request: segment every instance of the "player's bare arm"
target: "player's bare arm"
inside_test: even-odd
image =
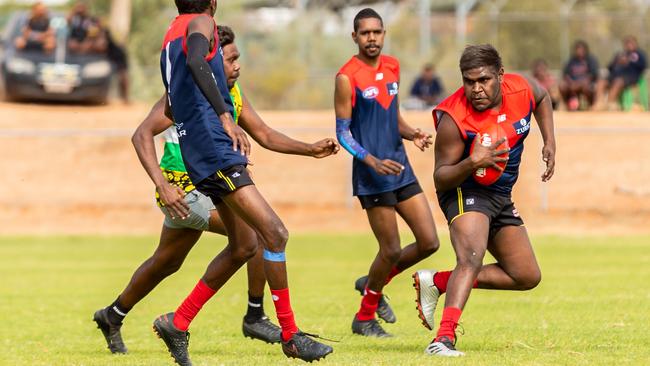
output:
[[[242,98],[242,108],[239,123],[244,130],[258,143],[265,148],[279,153],[310,156],[317,158],[322,158],[338,153],[339,147],[335,140],[330,138],[326,138],[311,144],[293,139],[267,125],[257,113],[244,94]]]
[[[414,128],[407,123],[400,112],[398,112],[398,125],[400,134],[402,138],[413,142],[415,146],[422,151],[430,147],[433,143],[432,139],[432,135],[423,131],[419,128]]]
[[[532,88],[536,105],[534,112],[535,119],[538,123],[544,144],[542,151],[542,158],[546,165],[546,169],[541,177],[543,182],[550,180],[554,173],[555,163],[556,145],[554,131],[554,125],[552,104],[551,99],[547,91],[535,80],[527,79]]]
[[[164,110],[167,103],[165,94],[152,108],[148,115],[138,127],[132,137],[132,142],[142,165],[154,184],[162,202],[170,210],[170,214],[174,217],[186,218],[189,214],[189,207],[184,199],[185,193],[182,189],[177,186],[171,184],[166,180],[161,171],[158,162],[155,146],[154,137],[168,128],[172,125],[172,121],[164,115]]]
[[[203,16],[198,16],[189,23],[187,33],[187,65],[191,72],[193,78],[197,85],[213,108],[219,117],[223,125],[224,130],[233,141],[233,151],[239,150],[242,155],[249,155],[250,151],[250,143],[246,135],[241,128],[234,123],[232,116],[228,112],[223,98],[220,93],[210,68],[205,58],[213,47],[218,47],[218,45],[214,45],[215,40],[214,36],[215,26],[213,19],[207,15]]]
[[[465,146],[457,126],[449,115],[445,113],[441,119],[438,128],[434,148],[435,154],[434,183],[437,190],[441,192],[456,188],[461,185],[476,169],[490,167],[500,170],[502,169],[497,163],[502,162],[506,162],[507,158],[498,156],[507,153],[510,149],[496,150],[496,147],[501,145],[505,141],[505,137],[501,139],[489,146],[483,146],[478,143],[479,139],[475,139],[474,144],[474,148],[472,154],[463,160],[462,158]]]
[[[349,78],[345,75],[340,74],[336,77],[335,90],[335,111],[337,122],[337,136],[342,146],[356,158],[362,161],[374,169],[379,175],[399,175],[405,169],[402,165],[389,159],[381,160],[370,154],[353,138],[349,129],[352,113],[352,92]]]

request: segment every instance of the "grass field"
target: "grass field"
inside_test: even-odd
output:
[[[424,355],[422,350],[433,336],[421,326],[416,314],[410,271],[394,280],[386,289],[398,317],[398,323],[384,327],[396,336],[391,339],[367,339],[351,335],[350,323],[360,298],[352,289],[354,279],[366,271],[376,246],[372,237],[363,235],[295,235],[289,242],[288,257],[293,303],[299,326],[305,330],[341,340],[322,365],[596,365],[647,364],[650,359],[650,310],[650,237],[535,237],[534,242],[543,273],[543,281],[537,289],[524,293],[475,291],[461,320],[466,334],[460,337],[459,348],[468,354],[465,358],[457,360],[434,359]],[[112,356],[90,318],[96,309],[111,302],[127,282],[136,266],[151,253],[156,243],[156,237],[0,237],[0,365],[172,365],[162,342],[150,330],[155,316],[174,309],[195,283],[209,260],[223,246],[224,238],[206,234],[190,255],[181,271],[167,280],[130,313],[123,328],[123,335],[131,353],[125,356]],[[286,360],[279,347],[242,338],[240,327],[246,304],[245,273],[241,271],[206,306],[193,323],[190,352],[195,365],[298,365],[300,361]],[[453,263],[453,254],[447,238],[443,237],[441,250],[420,267],[449,268]],[[267,294],[266,311],[274,318],[272,307]]]

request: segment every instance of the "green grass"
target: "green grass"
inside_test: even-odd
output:
[[[341,340],[322,365],[577,365],[646,364],[650,358],[650,334],[647,330],[650,320],[650,237],[535,237],[534,242],[544,277],[540,287],[528,292],[474,291],[461,320],[467,333],[460,338],[459,347],[468,354],[463,360],[434,359],[423,355],[423,349],[433,335],[422,327],[416,315],[410,271],[394,280],[386,289],[398,317],[398,323],[384,327],[396,336],[388,340],[366,339],[351,335],[350,323],[359,303],[359,297],[352,289],[354,280],[367,269],[377,246],[370,235],[296,235],[289,242],[288,257],[293,303],[299,326],[305,330]],[[93,311],[113,301],[131,276],[132,272],[153,250],[157,241],[156,237],[42,237],[0,238],[0,365],[172,365],[171,359],[151,330],[151,323],[155,316],[174,309],[194,285],[210,258],[223,247],[224,238],[206,234],[179,272],[164,282],[130,313],[122,329],[130,353],[125,356],[113,356],[107,351],[102,337],[91,320]],[[195,365],[299,365],[299,361],[285,359],[280,348],[243,338],[240,329],[246,303],[245,272],[241,271],[206,306],[193,323],[190,351]],[[441,251],[417,267],[448,268],[453,264],[453,254],[447,238],[443,238]],[[266,309],[271,316],[273,311],[267,294]]]

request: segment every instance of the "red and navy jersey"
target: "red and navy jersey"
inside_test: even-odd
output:
[[[346,75],[349,79],[352,91],[352,119],[350,129],[353,138],[367,151],[380,160],[390,159],[402,164],[405,168],[403,172],[397,176],[392,175],[384,176],[378,174],[368,165],[357,159],[353,159],[353,195],[369,195],[392,191],[415,182],[416,178],[407,157],[398,126],[398,98],[400,69],[398,60],[392,57],[381,55],[377,69],[370,66],[353,56],[340,70],[339,74]]]
[[[161,57],[161,70],[179,139],[183,160],[192,181],[197,183],[212,174],[235,165],[246,164],[246,158],[241,155],[239,151],[232,151],[233,142],[225,132],[218,116],[195,82],[187,65],[187,47],[186,42],[188,25],[196,16],[207,16],[202,14],[183,14],[176,17],[169,27],[162,46]],[[215,44],[214,48],[206,58],[218,87],[229,111],[233,113],[233,105],[227,84],[227,80],[224,69],[222,53],[215,24],[214,40]]]
[[[505,130],[510,148],[509,159],[502,175],[495,183],[489,186],[483,186],[474,181],[471,175],[461,184],[461,188],[485,189],[500,194],[509,195],[518,177],[520,163],[524,147],[523,143],[529,132],[532,115],[536,107],[535,99],[532,88],[526,79],[519,75],[513,74],[505,74],[501,83],[502,103],[500,111],[488,110],[482,112],[476,111],[466,97],[462,87],[447,98],[433,110],[433,117],[436,130],[443,113],[447,113],[455,122],[465,143],[465,150],[461,160],[467,158],[472,144],[476,135],[485,125],[497,122]]]

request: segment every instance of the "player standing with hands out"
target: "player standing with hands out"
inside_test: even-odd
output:
[[[376,11],[366,7],[355,16],[352,37],[358,48],[358,54],[352,57],[340,70],[336,77],[335,94],[336,129],[339,142],[353,157],[353,194],[359,198],[379,245],[379,250],[369,270],[368,276],[360,277],[354,287],[363,294],[359,311],[355,314],[352,324],[353,333],[365,336],[386,337],[390,336],[379,324],[375,318],[375,312],[384,320],[391,323],[396,321],[395,316],[382,295],[382,289],[393,277],[435,252],[440,247],[429,205],[409,163],[402,140],[412,141],[422,152],[432,144],[431,135],[408,125],[400,113],[398,94],[400,78],[399,60],[381,54],[385,33],[382,19]],[[402,249],[396,217],[396,212],[404,219],[414,234],[416,241]]]

